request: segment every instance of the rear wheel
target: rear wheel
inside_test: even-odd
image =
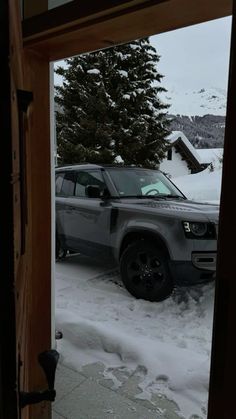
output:
[[[57,234],[56,235],[56,260],[59,260],[65,258],[67,253],[67,250],[62,247],[60,240]]]
[[[149,242],[146,240],[140,240],[133,243],[126,248],[121,257],[120,264],[120,268],[122,280],[125,286],[130,293],[137,298],[140,298],[151,301],[161,301],[167,298],[173,292],[173,284],[168,265],[168,258],[165,252],[157,247],[154,242]]]

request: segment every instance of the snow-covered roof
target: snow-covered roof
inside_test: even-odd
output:
[[[185,145],[197,161],[200,165],[202,162],[200,155],[199,156],[198,152],[187,138],[182,131],[172,131],[172,132],[167,138],[168,141],[172,144],[174,144],[177,140],[181,139],[181,140]]]
[[[201,163],[207,164],[207,163],[209,164],[214,161],[216,161],[223,158],[223,148],[210,148],[208,149],[198,149],[197,151],[201,159]]]

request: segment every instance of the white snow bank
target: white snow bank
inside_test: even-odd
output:
[[[108,367],[119,367],[124,365],[134,371],[138,366],[142,372],[143,380],[140,385],[140,393],[137,397],[150,400],[153,393],[161,393],[177,403],[182,413],[188,417],[195,412],[202,414],[201,407],[206,404],[209,378],[209,359],[207,355],[178,346],[175,342],[163,342],[150,336],[146,337],[133,333],[124,333],[121,328],[114,328],[109,324],[103,324],[99,321],[90,321],[59,309],[57,315],[57,323],[59,329],[63,328],[64,338],[67,341],[64,361],[71,367],[79,370],[82,366],[98,360]],[[120,382],[113,383],[118,387]],[[163,329],[163,338],[166,333]]]
[[[64,363],[74,369],[79,370],[85,365],[101,361],[106,367],[104,376],[113,380],[115,389],[121,385],[118,379],[111,372],[111,368],[125,366],[128,371],[140,371],[140,392],[136,397],[150,400],[153,394],[163,395],[176,402],[185,419],[194,414],[204,418],[207,405],[214,294],[214,284],[202,286],[188,290],[184,289],[176,290],[172,297],[160,303],[152,303],[142,300],[136,300],[121,286],[118,274],[114,272],[99,274],[104,267],[94,265],[94,262],[81,256],[74,256],[56,265],[57,271],[56,296],[56,327],[63,332],[63,339],[57,343]],[[97,271],[97,276],[93,274]]]
[[[223,158],[223,148],[210,148],[206,149],[197,149],[197,151],[202,161],[200,162],[209,164],[210,163],[217,163],[217,167],[219,166],[220,168],[220,162]],[[222,164],[221,165],[222,167]]]
[[[211,173],[208,168],[203,171],[196,174],[186,175],[181,177],[177,177],[172,180],[180,190],[186,195],[188,199],[201,202],[217,203],[219,204],[220,200],[221,188],[222,170],[220,169],[215,170]]]

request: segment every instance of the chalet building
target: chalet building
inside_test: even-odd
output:
[[[166,158],[161,162],[160,166],[160,170],[172,177],[177,177],[199,172],[203,170],[207,166],[201,165],[201,159],[197,151],[184,134],[183,132],[179,131],[173,131],[168,138],[169,144],[170,144],[167,153]]]
[[[179,131],[174,131],[168,136],[169,146],[166,157],[161,163],[159,169],[173,178],[190,174],[197,173],[212,165],[212,167],[216,168],[220,167],[222,161],[223,155],[223,148],[211,149],[196,149],[186,137],[183,132]]]

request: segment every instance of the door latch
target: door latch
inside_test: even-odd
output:
[[[44,401],[49,401],[54,402],[56,395],[56,391],[54,388],[56,368],[58,363],[59,358],[59,354],[56,350],[52,349],[53,350],[44,351],[38,355],[38,361],[44,372],[47,380],[48,385],[48,389],[40,391],[26,392],[20,392],[20,407],[23,408],[28,405],[35,404]]]

